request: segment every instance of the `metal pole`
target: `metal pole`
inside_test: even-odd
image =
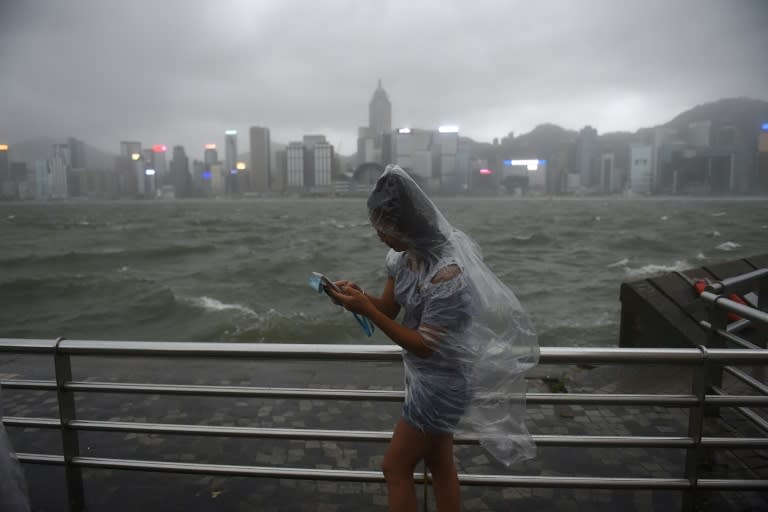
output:
[[[703,453],[701,441],[702,435],[705,399],[707,387],[706,383],[708,366],[707,357],[708,353],[706,347],[700,346],[702,354],[701,364],[693,369],[692,388],[692,393],[697,397],[698,405],[689,409],[688,436],[693,440],[693,445],[686,450],[685,471],[685,477],[690,483],[690,487],[683,492],[682,512],[693,512],[696,508],[698,489],[698,477],[699,467]]]
[[[726,348],[725,340],[719,335],[718,330],[727,331],[728,319],[726,311],[717,307],[717,299],[710,306],[710,329],[707,339],[707,348]],[[722,381],[723,365],[707,364],[708,369],[705,378],[705,387],[709,388],[713,386],[722,387]],[[704,414],[709,417],[715,417],[719,415],[719,407],[715,406],[705,407]]]
[[[59,344],[65,338],[58,338],[56,342],[55,363],[55,370],[57,390],[57,396],[62,444],[62,449],[64,460],[67,491],[70,512],[80,512],[85,511],[84,493],[81,469],[72,464],[72,459],[80,456],[78,431],[69,427],[70,423],[76,419],[74,393],[65,389],[65,384],[72,380],[71,364],[69,355],[59,350]]]
[[[757,306],[761,311],[768,312],[768,277],[763,277],[758,283],[758,302]],[[757,334],[756,345],[757,345],[763,348],[768,348],[768,324],[759,323],[756,328]]]

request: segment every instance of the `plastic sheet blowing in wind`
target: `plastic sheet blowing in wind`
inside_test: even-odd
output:
[[[506,466],[535,456],[536,450],[524,421],[526,384],[525,373],[538,363],[539,355],[538,341],[533,326],[513,292],[485,265],[479,248],[466,234],[452,226],[414,180],[400,167],[389,165],[378,180],[368,200],[368,207],[371,223],[380,233],[403,241],[408,249],[401,252],[391,249],[386,257],[387,271],[395,280],[395,297],[405,310],[403,325],[418,330],[432,352],[429,357],[420,357],[404,350],[406,389],[404,415],[408,421],[425,431],[440,431],[476,435],[485,449]]]

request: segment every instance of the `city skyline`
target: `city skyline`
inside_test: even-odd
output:
[[[313,16],[290,17],[296,4],[261,2],[258,7],[243,3],[151,4],[136,1],[116,9],[91,1],[29,3],[12,0],[0,7],[0,41],[4,48],[0,86],[11,100],[0,105],[0,140],[16,143],[37,135],[81,138],[99,149],[113,153],[120,140],[141,140],[148,144],[184,145],[192,158],[199,158],[206,142],[224,147],[224,130],[235,129],[243,136],[252,125],[270,127],[272,141],[286,144],[308,133],[324,133],[340,154],[354,154],[357,127],[366,125],[366,107],[379,77],[393,104],[392,126],[434,127],[449,123],[461,125],[462,134],[479,141],[529,131],[539,123],[550,122],[575,130],[589,124],[602,133],[658,125],[691,106],[726,97],[742,96],[764,98],[768,66],[758,52],[768,46],[768,34],[760,30],[768,20],[768,8],[763,2],[744,0],[724,6],[721,2],[634,2],[617,9],[612,2],[592,1],[580,10],[580,18],[564,2],[540,6],[493,1],[470,7],[450,2],[428,3],[408,9],[402,2],[367,4],[328,2],[302,8]],[[222,33],[220,38],[196,38],[197,33]],[[183,4],[185,17],[173,15]]]

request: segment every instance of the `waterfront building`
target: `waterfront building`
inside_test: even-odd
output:
[[[385,152],[392,156],[392,148],[384,149],[384,138],[392,135],[392,106],[387,94],[379,80],[376,88],[369,103],[368,127],[359,127],[357,146],[357,165],[370,162],[374,162],[386,165],[393,162],[383,160]]]
[[[272,191],[281,193],[285,191],[287,182],[287,151],[284,149],[276,152],[275,155],[275,178],[272,185]]]
[[[370,136],[378,140],[385,134],[392,132],[392,105],[386,92],[383,88],[380,78],[369,103],[369,120]],[[376,146],[380,146],[379,142]]]
[[[34,176],[35,188],[34,197],[38,200],[46,200],[50,198],[51,180],[50,172],[48,162],[48,160],[36,160],[34,163]]]
[[[15,196],[13,183],[11,179],[10,162],[10,149],[8,144],[0,144],[0,198],[10,198]]]
[[[444,193],[449,193],[454,194],[461,191],[463,183],[466,183],[466,177],[462,180],[458,166],[457,157],[459,142],[459,131],[457,126],[441,126],[433,138],[433,143],[435,146],[435,151],[439,156],[437,162],[438,166],[437,173],[439,178],[440,190]]]
[[[326,142],[320,142],[313,145],[311,150],[313,157],[313,162],[314,186],[326,190],[328,190],[332,184],[332,173],[334,157],[334,149],[332,145]]]
[[[764,194],[768,194],[768,123],[763,124],[762,130],[758,136],[758,146],[757,167],[756,171],[757,177],[757,183],[756,192]]]
[[[172,159],[170,165],[170,184],[173,185],[175,197],[180,198],[189,197],[191,192],[191,181],[189,171],[189,160],[182,145],[176,145],[173,149]]]
[[[645,144],[632,144],[630,148],[630,190],[636,194],[648,195],[652,193],[653,189],[652,164],[652,146]]]
[[[236,170],[237,154],[237,130],[225,130],[225,157],[224,168],[228,171]]]
[[[169,172],[166,160],[166,155],[167,147],[162,144],[156,144],[152,146],[152,167],[155,171],[155,178],[157,183],[163,184],[167,181]]]
[[[597,130],[590,126],[586,126],[580,132],[576,144],[576,171],[579,175],[581,188],[586,191],[595,188],[600,184],[599,167],[599,163]]]
[[[219,161],[218,157],[217,148],[216,144],[210,143],[204,145],[204,158],[203,162],[206,170],[210,170],[212,165],[213,165]]]
[[[272,166],[270,136],[269,128],[252,126],[249,131],[250,141],[250,158],[251,162],[250,171],[250,181],[252,191],[260,193],[268,192],[272,189],[271,166]]]
[[[48,163],[51,177],[50,188],[50,197],[54,199],[66,199],[68,196],[68,177],[71,169],[70,160],[70,152],[68,144],[54,144],[52,148],[52,153]]]
[[[71,165],[72,169],[82,169],[86,168],[86,156],[85,145],[83,141],[73,137],[68,137],[67,142],[70,149]]]
[[[219,163],[214,163],[210,169],[210,184],[211,194],[215,197],[222,197],[226,195],[229,172],[224,170],[223,164]]]
[[[300,142],[290,142],[286,148],[286,187],[289,189],[303,189],[305,185],[304,162],[304,145]]]

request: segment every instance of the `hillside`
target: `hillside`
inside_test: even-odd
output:
[[[11,157],[12,161],[26,162],[29,167],[33,167],[35,160],[44,160],[51,156],[52,144],[66,142],[65,138],[41,137],[35,138],[12,144],[11,149]],[[104,152],[90,145],[86,141],[85,146],[85,151],[86,167],[92,169],[112,169],[114,166],[115,155]]]

